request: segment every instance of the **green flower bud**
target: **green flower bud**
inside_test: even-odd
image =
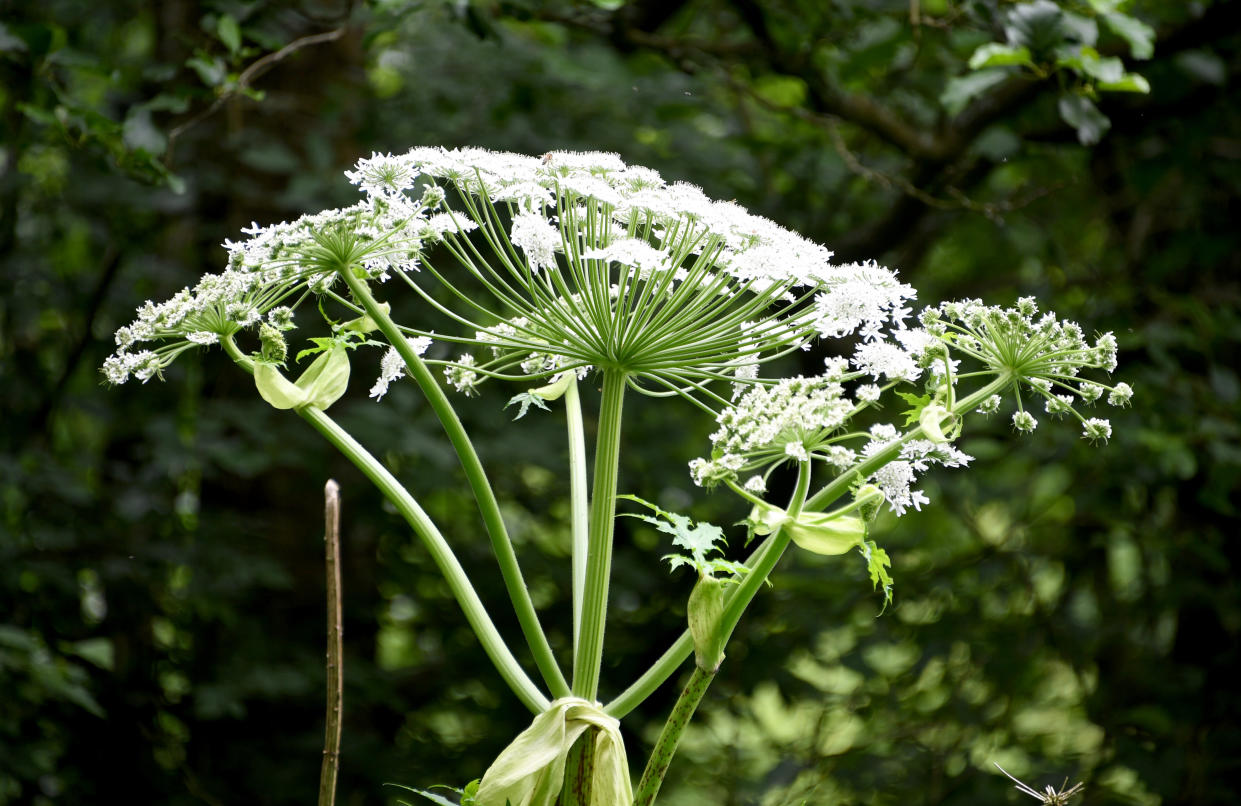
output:
[[[263,361],[274,364],[283,364],[287,357],[287,344],[282,333],[275,326],[265,323],[260,326],[259,336],[261,345],[261,356]]]
[[[696,665],[705,671],[715,673],[724,658],[724,648],[727,638],[720,630],[720,620],[724,607],[726,582],[707,575],[700,577],[690,595],[687,606],[689,629],[694,642]]]

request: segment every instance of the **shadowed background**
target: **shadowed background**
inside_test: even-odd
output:
[[[97,368],[144,299],[161,300],[223,264],[221,244],[250,222],[270,223],[358,198],[341,173],[360,157],[422,145],[473,145],[537,154],[553,149],[610,150],[825,242],[843,260],[874,258],[898,270],[928,304],[965,295],[1004,305],[1024,295],[1121,342],[1119,378],[1137,390],[1106,449],[1087,446],[1073,425],[1046,420],[1035,436],[1017,440],[1003,422],[970,421],[960,447],[978,458],[971,469],[930,476],[931,508],[882,522],[876,536],[892,555],[896,602],[881,618],[860,559],[789,554],[740,625],[719,676],[672,766],[661,803],[676,804],[976,804],[1024,800],[990,765],[996,760],[1035,787],[1084,779],[1087,804],[1228,804],[1241,769],[1241,712],[1236,677],[1241,601],[1237,585],[1238,381],[1241,2],[1122,4],[1157,30],[1152,59],[1138,60],[1105,28],[1098,46],[1150,80],[1150,95],[1101,94],[1092,146],[1056,110],[1072,79],[1013,74],[958,101],[943,94],[979,44],[1001,40],[1016,3],[997,0],[692,0],[688,2],[0,2],[0,803],[308,803],[315,797],[323,729],[322,483],[331,475],[343,485],[346,690],[339,804],[390,803],[400,794],[383,783],[460,785],[477,776],[530,718],[499,682],[423,549],[357,473],[296,417],[270,409],[219,350],[185,355],[160,382],[105,389]],[[513,390],[497,386],[459,405],[499,491],[551,643],[569,660],[568,506],[559,418],[536,411],[515,424],[500,407]],[[353,390],[332,412],[407,482],[450,538],[505,635],[520,637],[456,462],[412,385],[400,385],[378,406],[364,392],[379,368],[355,360]],[[664,537],[627,519],[618,541],[601,695],[615,696],[679,634],[691,580],[663,565]],[[686,405],[634,400],[628,407],[620,488],[721,525],[743,514],[729,497],[694,490],[685,463],[706,451],[711,427]],[[632,766],[639,768],[677,691],[673,680],[624,722]],[[822,367],[820,351],[785,369],[812,373]],[[1092,4],[1060,4],[1088,16]]]

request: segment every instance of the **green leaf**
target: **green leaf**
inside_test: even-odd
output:
[[[364,313],[363,315],[357,318],[343,323],[335,329],[339,331],[351,331],[363,334],[368,334],[378,329],[378,324],[368,313]],[[390,314],[391,307],[389,302],[384,302],[379,304],[380,309],[386,314]]]
[[[1023,46],[1013,46],[993,42],[981,46],[975,50],[968,63],[969,67],[974,70],[989,67],[998,67],[1014,65],[1025,65],[1033,67],[1029,49]]]
[[[1147,80],[1141,75],[1132,73],[1125,73],[1119,80],[1115,81],[1098,83],[1097,88],[1102,91],[1123,92],[1129,92],[1145,94],[1149,94],[1150,86]]]
[[[940,102],[948,113],[954,116],[960,113],[972,99],[1008,78],[1013,73],[1003,68],[990,68],[950,79],[939,98]]]
[[[874,541],[865,540],[858,547],[860,552],[866,560],[869,574],[873,587],[878,588],[881,584],[885,598],[884,609],[892,602],[892,596],[893,580],[887,570],[891,565],[890,557],[884,549],[877,546]]]
[[[1071,68],[1083,75],[1101,82],[1112,82],[1119,81],[1125,74],[1123,62],[1117,57],[1102,58],[1094,48],[1083,46],[1063,49],[1057,60],[1057,65]]]
[[[1093,46],[1097,43],[1098,35],[1098,24],[1094,19],[1064,10],[1062,18],[1062,26],[1066,34],[1084,45]]]
[[[1067,94],[1061,96],[1058,102],[1058,109],[1062,119],[1076,130],[1080,144],[1089,146],[1097,143],[1110,126],[1110,121],[1094,104],[1091,100],[1081,95]]]
[[[1155,31],[1147,24],[1135,18],[1120,12],[1113,11],[1102,15],[1102,19],[1109,28],[1128,43],[1131,55],[1136,59],[1143,60],[1149,59],[1153,56],[1154,47]]]
[[[867,524],[860,516],[815,512],[803,512],[794,520],[783,510],[767,503],[753,508],[746,522],[754,534],[767,536],[779,528],[786,530],[795,544],[812,553],[828,556],[844,554],[859,544],[867,534]]]
[[[457,804],[443,796],[432,792],[403,785],[397,784],[387,784],[396,787],[415,793],[434,803],[444,806],[457,806]],[[450,787],[443,787],[451,791],[460,793],[460,791]]]
[[[241,46],[241,34],[240,27],[236,19],[230,15],[224,14],[219,19],[217,23],[217,33],[220,39],[225,45],[231,53],[236,54],[239,50]]]
[[[254,379],[256,387],[261,397],[276,409],[284,410],[302,407],[308,404],[309,398],[305,391],[293,383],[287,380],[275,365],[266,363],[256,363],[254,371]]]
[[[216,58],[208,59],[200,55],[196,55],[186,61],[186,66],[194,70],[205,84],[211,87],[217,87],[224,83],[227,76],[227,70],[222,60]]]
[[[519,420],[527,414],[531,405],[533,405],[545,411],[550,411],[550,408],[545,404],[544,400],[533,392],[527,391],[518,394],[514,396],[506,403],[504,409],[516,404],[520,404],[520,409],[518,414],[514,417],[514,421]]]
[[[932,399],[929,394],[920,396],[913,393],[905,392],[896,392],[897,396],[904,400],[911,407],[904,412],[905,420],[901,427],[906,427],[919,422],[924,409],[931,404]]]
[[[668,512],[635,495],[623,494],[616,498],[634,501],[654,511],[658,517],[629,513],[620,513],[625,516],[638,518],[650,524],[663,533],[671,535],[673,544],[689,552],[689,558],[683,558],[678,555],[669,555],[664,558],[675,568],[685,564],[692,564],[701,574],[709,574],[717,567],[706,556],[713,552],[723,552],[717,544],[726,544],[726,539],[721,528],[709,523],[695,523],[687,516]]]
[[[1050,0],[1037,0],[1033,2],[1023,3],[1013,8],[1009,13],[1005,31],[1007,41],[1015,46],[1026,48],[1037,57],[1051,50],[1063,41],[1067,32],[1064,23],[1064,13],[1058,5]]]

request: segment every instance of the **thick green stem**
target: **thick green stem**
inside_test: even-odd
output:
[[[536,714],[545,710],[550,703],[522,668],[503,640],[474,589],[466,573],[437,527],[412,496],[386,468],[345,430],[321,410],[313,407],[303,407],[295,411],[314,427],[364,474],[394,506],[422,541],[448,584],[484,650],[508,685],[527,707]],[[223,339],[223,344],[232,359],[248,371],[253,372],[253,362],[241,353],[231,339]]]
[[[583,594],[579,640],[575,650],[572,694],[592,701],[596,698],[600,673],[606,618],[615,517],[617,477],[624,396],[627,379],[623,372],[608,369],[603,375],[602,399],[597,431],[585,582]]]
[[[692,716],[715,676],[715,672],[695,666],[689,681],[676,702],[660,734],[635,792],[634,806],[649,806],[654,802],[681,737]]]
[[[579,642],[581,619],[581,611],[587,567],[589,516],[588,486],[585,439],[581,406],[577,381],[574,377],[564,395],[565,400],[570,476],[571,511],[572,574],[573,632],[575,649]]]
[[[522,574],[497,501],[482,464],[455,410],[428,367],[414,351],[391,317],[378,304],[363,281],[353,276],[351,269],[339,272],[354,296],[361,304],[405,363],[407,371],[419,386],[457,453],[481,514],[509,596],[525,638],[538,668],[555,699],[569,694],[569,686],[556,660],[540,623]]]

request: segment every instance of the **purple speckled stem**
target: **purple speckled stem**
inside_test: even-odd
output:
[[[684,731],[715,675],[715,671],[708,671],[696,666],[690,679],[677,701],[663,728],[646,766],[635,795],[634,806],[650,806],[654,802],[680,739]]]

